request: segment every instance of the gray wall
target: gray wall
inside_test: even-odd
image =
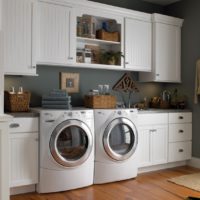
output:
[[[31,103],[32,106],[40,106],[41,102],[41,96],[48,93],[52,89],[59,89],[59,72],[76,72],[80,74],[80,92],[77,94],[72,94],[72,106],[78,106],[83,105],[83,98],[84,94],[87,94],[90,89],[97,89],[97,84],[109,84],[111,88],[125,72],[113,71],[99,70],[71,68],[66,67],[44,66],[39,66],[37,71],[39,75],[38,77],[26,77],[20,76],[16,77],[12,76],[6,76],[5,81],[5,89],[8,90],[10,86],[14,86],[17,88],[22,85],[26,90],[30,90],[32,94]],[[163,12],[163,7],[144,2],[140,0],[96,0],[96,2],[104,3],[116,6],[132,9],[145,12]],[[140,90],[140,93],[132,95],[132,103],[137,102],[141,100],[145,97],[149,97],[159,95],[162,89],[162,84],[157,83],[151,84],[145,83],[147,84],[137,83]],[[132,74],[134,80],[137,80],[137,73]],[[118,96],[118,100],[121,101],[121,96],[117,93],[112,92]]]
[[[181,93],[187,94],[189,107],[193,109],[193,156],[200,158],[200,104],[196,105],[193,103],[194,95],[195,71],[195,66],[196,62],[200,57],[200,26],[199,22],[200,16],[200,0],[184,0],[181,2],[177,3],[170,6],[166,7],[166,13],[173,16],[183,18],[184,20],[182,31],[182,39],[181,43],[182,47],[182,57],[181,61],[182,65],[182,84],[175,85],[173,84],[169,84],[165,87],[169,88],[173,87],[177,87]]]
[[[74,72],[80,74],[80,92],[75,94],[71,94],[72,98],[72,106],[83,106],[83,98],[85,94],[87,94],[90,89],[97,89],[98,84],[109,84],[111,89],[115,83],[123,76],[124,72],[120,71],[103,70],[85,69],[71,68],[47,66],[39,66],[37,71],[39,75],[38,77],[20,76],[12,77],[14,76],[7,76],[5,83],[5,89],[8,90],[11,86],[15,86],[17,90],[19,86],[23,86],[25,90],[30,90],[32,94],[31,102],[31,106],[41,106],[41,95],[49,93],[51,89],[58,89],[60,81],[59,80],[59,72]],[[162,84],[154,83],[137,83],[138,89],[139,87],[140,92],[132,95],[132,103],[138,102],[145,97],[149,98],[155,95],[159,95],[162,89]],[[118,101],[122,101],[121,95],[116,92],[112,91],[110,92],[118,97]],[[133,80],[137,80],[137,73],[132,73]],[[124,94],[125,100],[127,103],[127,96],[128,95]]]

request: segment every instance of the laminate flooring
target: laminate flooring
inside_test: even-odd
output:
[[[137,178],[123,181],[106,184],[89,186],[90,187],[63,192],[44,194],[31,193],[20,195],[11,196],[11,200],[179,200],[184,199],[189,196],[200,197],[200,192],[195,191],[175,184],[166,180],[173,177],[199,172],[200,172],[200,169],[198,169],[186,166],[162,170],[158,171],[139,174]]]

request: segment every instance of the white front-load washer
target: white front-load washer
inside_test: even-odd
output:
[[[79,188],[91,185],[93,184],[94,162],[94,121],[93,110],[54,110],[40,109],[40,160],[39,183],[37,186],[37,191],[40,193],[45,193],[62,191]]]
[[[135,109],[100,109],[102,110],[96,109],[98,110],[94,110],[95,126],[95,159],[94,182],[96,184],[98,184],[123,180],[133,178],[137,176],[138,169],[137,154],[138,139],[137,122],[137,117],[138,111]]]

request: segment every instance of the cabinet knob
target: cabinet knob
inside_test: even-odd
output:
[[[32,69],[36,69],[36,66],[31,66]]]
[[[184,119],[184,117],[183,116],[179,116],[179,119]]]
[[[179,130],[179,133],[183,133],[184,131],[183,130]]]
[[[185,151],[183,149],[179,149],[178,152],[180,152],[180,153]]]
[[[37,142],[40,140],[37,138],[34,140]]]
[[[8,126],[11,128],[16,128],[20,127],[20,124],[16,123],[13,123]]]

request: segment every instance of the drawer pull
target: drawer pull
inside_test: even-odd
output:
[[[184,119],[184,117],[183,116],[179,116],[179,119]]]
[[[45,122],[50,123],[54,122],[56,120],[45,120]]]
[[[184,152],[184,150],[182,149],[177,150],[181,153],[182,152]]]
[[[183,130],[179,130],[179,133],[183,133],[184,131]]]
[[[11,128],[16,128],[20,127],[20,124],[16,123],[13,123],[8,126]]]

